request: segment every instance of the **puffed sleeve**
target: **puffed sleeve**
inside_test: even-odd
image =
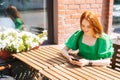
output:
[[[114,51],[112,42],[110,38],[105,34],[104,35],[103,34],[101,38],[99,38],[98,52],[98,54],[99,58],[103,58],[101,59],[107,58],[111,58],[113,55]]]
[[[65,44],[68,48],[75,50],[79,49],[78,48],[78,40],[81,33],[81,31],[79,30],[74,33],[72,35],[67,41]]]
[[[22,30],[23,28],[23,23],[18,17],[15,22],[16,29]]]

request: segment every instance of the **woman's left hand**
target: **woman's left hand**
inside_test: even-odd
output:
[[[81,59],[78,61],[71,60],[70,63],[74,64],[72,65],[77,65],[83,67],[81,66],[85,66],[89,64],[89,60],[85,59]]]
[[[71,64],[76,65],[80,62],[78,61],[76,61],[71,59],[69,60]]]
[[[85,59],[80,59],[78,64],[76,65],[82,66],[80,67],[85,66],[89,64],[89,60]]]

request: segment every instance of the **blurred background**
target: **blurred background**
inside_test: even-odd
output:
[[[36,28],[38,28],[45,29],[47,30],[48,28],[48,22],[47,11],[47,7],[46,2],[47,4],[46,0],[0,0],[0,25],[7,26],[14,26],[13,22],[9,19],[10,18],[6,16],[5,10],[9,5],[13,5],[16,6],[19,11],[22,18],[25,24],[25,30],[32,30]],[[36,29],[36,33],[37,31],[37,29]],[[34,28],[33,27],[35,27],[35,28]]]
[[[114,0],[113,13],[113,24],[112,22],[113,26],[113,29],[115,33],[120,33],[120,0]]]

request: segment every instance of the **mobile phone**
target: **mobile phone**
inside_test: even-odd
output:
[[[72,60],[79,61],[79,59],[73,58],[71,58]]]

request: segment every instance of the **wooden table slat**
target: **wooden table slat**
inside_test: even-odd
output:
[[[59,70],[58,72],[60,72],[60,73],[63,72],[62,75],[64,75],[64,76],[68,76],[70,79],[75,78],[75,79],[85,80],[86,79],[61,66],[55,66],[54,68],[56,68],[56,71]],[[69,77],[70,75],[72,78]],[[72,69],[73,71],[74,69]],[[69,76],[68,75],[69,75]]]
[[[82,69],[78,66],[75,67],[75,66],[68,64],[70,63],[66,63],[63,65],[61,65],[67,68],[73,68],[73,70],[79,73],[79,76],[83,77],[85,79],[92,80],[96,80],[90,76],[90,75],[85,72],[85,74],[83,70],[80,70]],[[78,67],[79,70],[77,70]],[[83,71],[83,72],[82,73],[82,71]]]
[[[53,49],[54,50],[48,49],[41,49],[50,54],[51,54],[51,53],[55,55],[61,55],[60,51],[57,51]]]
[[[58,64],[62,64],[62,62],[56,60],[57,57],[52,57],[52,58],[49,56],[45,54],[43,53],[45,52],[37,52],[35,53],[39,53],[41,57],[43,57],[47,59],[45,60],[52,61],[54,65]]]
[[[42,55],[48,56],[47,57],[51,60],[53,60],[53,62],[60,64],[65,62],[61,60],[60,61],[59,57],[55,57],[52,55],[50,55],[44,54],[46,52],[41,52],[39,53],[44,53]]]
[[[57,73],[54,71],[50,69],[44,69],[46,72],[56,77],[61,80],[70,80],[60,75],[62,73]],[[52,78],[52,80],[53,80],[53,79]]]
[[[48,48],[53,49],[60,52],[62,50],[55,47],[50,46],[50,47]]]
[[[28,64],[37,70],[42,70],[42,68],[41,68],[37,65],[36,65],[30,61],[25,58],[24,58],[21,56],[17,54],[18,55],[14,54],[13,55],[13,56],[26,63],[27,64]]]
[[[90,68],[86,67],[87,68],[83,68],[83,70],[87,71],[91,74],[95,75],[96,79],[98,77],[105,80],[105,79],[108,80],[112,80],[112,78],[111,77],[106,75],[105,73],[100,71],[96,71],[95,68],[92,72]],[[99,75],[98,76],[98,74],[99,74]]]
[[[47,63],[44,61],[38,58],[37,58],[29,53],[28,54],[24,53],[22,53],[32,59],[38,63],[40,63],[44,65],[45,66],[50,66],[48,67],[53,66],[51,65],[48,63]]]
[[[49,52],[54,52],[57,53],[55,52],[59,53],[62,52],[60,50],[55,48],[50,47],[48,48],[43,48],[43,50],[47,50]]]
[[[75,77],[74,78],[72,74],[74,73],[71,74],[64,71],[58,68],[61,66],[58,67],[57,68],[55,67],[50,67],[50,69],[54,71],[64,77],[68,79],[75,80],[77,80]]]
[[[80,79],[83,80],[87,77],[88,80],[96,80],[92,78],[91,77],[84,74],[83,73],[81,77],[81,73],[82,72],[80,72],[74,69],[76,68],[75,65],[73,68],[73,66],[71,67],[72,66],[68,67],[70,68],[66,67],[68,65],[60,65],[60,66],[73,73],[79,76],[84,79]],[[81,67],[79,67],[77,65],[77,68],[79,68]]]
[[[52,75],[47,72],[44,70],[40,70],[39,73],[47,77],[48,77],[53,80],[60,80],[60,79],[56,77],[52,74]]]
[[[52,66],[59,65],[55,63],[50,60],[49,60],[45,57],[41,55],[42,56],[38,55],[37,55],[33,53],[30,52],[28,53],[35,57],[41,61],[41,60],[45,62],[46,63],[51,64],[47,67],[50,67]]]
[[[51,51],[60,52],[62,50],[55,48],[57,47],[53,47],[49,46],[50,47],[44,48],[42,49],[47,49]]]
[[[45,54],[50,55],[55,57],[59,57],[62,59],[65,59],[60,57],[61,55],[62,56],[60,53],[56,52],[51,53],[43,49],[41,50],[37,50],[35,51],[43,54],[47,53]]]
[[[102,80],[104,79],[100,77],[99,77],[96,75],[92,73],[90,73],[84,70],[81,70],[84,68],[79,69],[77,68],[74,70],[79,71],[82,73],[81,75],[82,77],[82,74],[85,74],[86,76],[92,77],[90,78],[97,80],[95,79]],[[87,79],[88,77],[85,78]]]
[[[119,71],[115,71],[114,69],[109,68],[105,68],[105,71],[111,72],[112,73],[118,75],[120,75],[120,72]],[[119,77],[120,77],[120,76],[119,76]]]
[[[66,61],[66,60],[60,53],[56,52],[50,53],[52,52],[45,51],[44,49],[42,50],[36,50],[39,52],[45,54],[43,53],[47,53],[47,55],[50,55],[56,57],[60,57],[58,58],[62,61]],[[54,53],[55,53],[55,54],[54,55]]]
[[[47,53],[55,57],[59,57],[59,58],[62,58],[60,59],[62,61],[66,59],[61,54],[60,52],[57,52],[53,50],[50,50],[50,49],[44,49],[40,51],[44,52],[44,53]],[[60,57],[60,56],[62,56]],[[62,59],[62,60],[61,59]]]
[[[112,71],[107,69],[106,71],[106,68],[104,68],[94,67],[97,69],[102,70],[100,71],[106,73],[106,75],[112,78],[116,79],[120,79],[120,76],[116,74],[117,75],[114,75],[115,73],[109,71]],[[114,72],[115,72],[115,71],[114,70]],[[116,72],[117,72],[117,71],[116,70]]]
[[[58,49],[50,47],[40,48],[38,49],[40,52],[41,50],[47,50],[47,52],[55,52],[55,54],[60,53],[60,50]],[[57,53],[56,52],[57,52]]]
[[[90,67],[85,67],[87,68],[93,72],[96,72],[98,76],[102,78],[106,80],[110,80],[113,79],[108,76],[106,76],[106,73],[100,71],[94,68]],[[100,75],[98,75],[98,74],[99,74]]]
[[[22,54],[17,54],[24,58],[26,58],[26,60],[28,60],[35,64],[36,65],[37,65],[42,68],[49,68],[47,66],[43,65],[40,63],[34,60],[29,57],[26,56]]]

